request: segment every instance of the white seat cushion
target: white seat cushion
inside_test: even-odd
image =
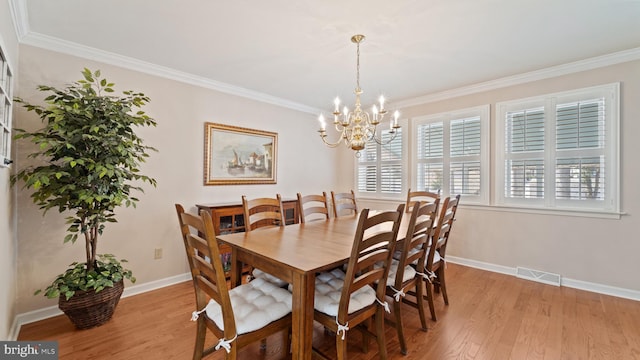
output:
[[[393,286],[395,282],[396,274],[398,269],[399,261],[394,259],[393,258],[389,269],[389,273],[387,279],[387,286]],[[411,266],[407,265],[404,270],[402,281],[404,282],[414,278],[416,274],[416,270]]]
[[[256,269],[253,270],[252,275],[255,279],[260,278],[272,283],[277,286],[283,288],[287,286],[288,284],[287,282],[277,277],[256,268]]]
[[[229,293],[236,323],[236,327],[238,334],[242,334],[257,330],[265,326],[271,322],[279,319],[290,313],[292,305],[292,297],[290,292],[271,283],[263,279],[255,279],[250,282],[231,289]],[[224,329],[221,307],[216,301],[210,300],[206,308],[206,314],[220,329]]]
[[[328,315],[332,316],[336,316],[338,312],[338,308],[344,282],[345,273],[339,269],[335,269],[330,272],[324,272],[317,275],[315,283],[315,300],[314,305],[315,309]],[[376,294],[374,289],[370,286],[365,286],[352,294],[349,303],[348,313],[352,313],[372,304],[376,301]]]

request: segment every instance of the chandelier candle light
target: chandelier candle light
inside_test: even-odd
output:
[[[357,45],[357,66],[356,87],[354,91],[356,97],[355,104],[355,108],[351,113],[345,105],[341,113],[339,108],[340,104],[339,98],[334,99],[333,123],[336,129],[340,134],[340,138],[335,142],[327,142],[326,123],[323,115],[319,115],[320,129],[318,131],[323,142],[330,147],[336,147],[342,142],[356,152],[356,157],[360,157],[360,151],[364,149],[367,142],[374,141],[379,144],[384,145],[389,143],[396,137],[397,131],[400,127],[398,123],[399,112],[395,111],[393,118],[390,122],[389,131],[390,137],[384,142],[376,136],[377,128],[387,113],[384,105],[385,99],[381,95],[379,99],[379,108],[375,105],[372,106],[371,115],[366,111],[361,110],[360,95],[364,92],[360,87],[360,43],[364,41],[365,35],[354,35],[350,40]]]

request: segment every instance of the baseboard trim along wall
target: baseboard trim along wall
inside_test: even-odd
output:
[[[560,280],[560,286],[564,286],[581,290],[633,300],[640,301],[640,291],[633,290],[577,280],[561,277]],[[57,306],[53,306],[17,315],[13,322],[13,326],[9,333],[9,340],[16,340],[22,325],[42,320],[62,314]],[[125,288],[123,298],[140,294],[158,289],[186,281],[191,280],[191,273],[185,273],[175,276]],[[518,276],[517,268],[508,267],[449,255],[447,259],[448,262],[479,269],[514,276]],[[535,280],[519,276],[524,279]]]
[[[63,314],[56,305],[50,307],[44,308],[17,315],[14,320],[12,328],[9,333],[9,341],[16,341],[21,327],[21,326],[27,324]],[[191,280],[191,272],[182,274],[159,280],[153,281],[138,285],[129,286],[125,287],[122,297],[123,298],[136,295],[155,290],[168,286]]]
[[[605,285],[578,280],[563,277],[559,277],[560,285],[561,286],[607,295],[633,300],[640,301],[640,291],[633,290]],[[449,255],[447,257],[447,261],[457,264],[472,267],[479,269],[515,276],[525,279],[536,281],[527,277],[518,276],[517,272],[517,268],[513,268],[469,259],[461,258]]]

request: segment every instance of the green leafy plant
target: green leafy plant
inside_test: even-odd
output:
[[[94,268],[91,270],[87,270],[86,264],[75,262],[69,265],[65,273],[58,275],[54,281],[45,290],[44,295],[49,298],[58,298],[62,293],[68,301],[77,291],[86,291],[93,290],[97,293],[107,287],[113,287],[115,283],[126,278],[135,283],[136,279],[133,276],[131,270],[125,269],[121,263],[125,263],[128,261],[122,258],[119,262],[112,254],[98,254]],[[39,294],[43,290],[36,290],[35,295]]]
[[[32,200],[45,212],[55,207],[60,213],[72,212],[66,219],[68,226],[64,242],[74,243],[81,234],[85,238],[86,262],[73,264],[44,291],[49,298],[62,293],[69,299],[75,291],[93,288],[96,292],[124,278],[135,281],[130,271],[123,268],[113,255],[103,255],[101,259],[96,258],[98,240],[108,222],[117,222],[114,211],[119,206],[135,206],[139,199],[132,195],[133,191],[143,191],[142,187],[131,185],[135,181],[146,182],[156,187],[156,179],[140,174],[140,164],[144,162],[154,148],[144,145],[143,141],[133,130],[139,126],[156,126],[155,120],[146,115],[140,108],[150,101],[143,93],[124,91],[121,96],[112,95],[114,84],[101,77],[100,70],[93,72],[85,68],[82,72],[83,78],[62,89],[43,85],[38,86],[39,91],[50,93],[45,99],[46,106],[35,105],[18,98],[14,100],[38,115],[44,124],[43,128],[32,132],[16,129],[16,139],[29,139],[38,149],[28,157],[42,160],[42,164],[21,169],[11,179],[12,185],[21,180],[26,188],[33,189]]]

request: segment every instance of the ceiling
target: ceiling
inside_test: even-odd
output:
[[[211,0],[11,0],[18,13],[18,27],[24,43],[104,58],[106,62],[151,68],[170,77],[186,79],[273,102],[280,102],[311,112],[321,109],[331,112],[333,99],[338,95],[351,105],[356,81],[356,46],[349,40],[353,34],[365,34],[367,39],[361,44],[361,86],[364,90],[363,105],[370,105],[382,93],[389,101],[389,107],[418,97],[620,52],[640,53],[640,0],[323,0],[219,1]]]

